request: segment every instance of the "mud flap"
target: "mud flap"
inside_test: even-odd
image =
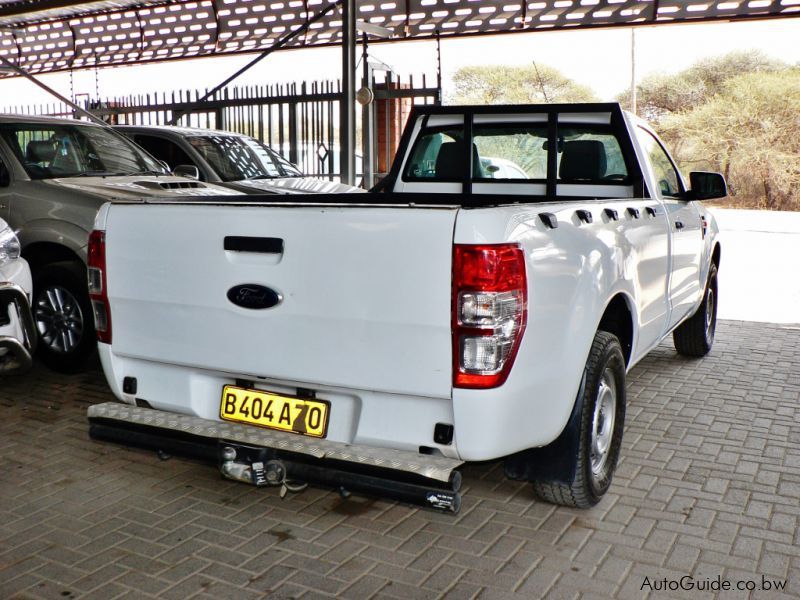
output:
[[[506,477],[513,480],[570,483],[575,479],[576,458],[579,446],[581,418],[586,381],[584,373],[573,409],[567,424],[562,432],[556,440],[544,447],[528,449],[512,455],[505,459],[504,466]]]

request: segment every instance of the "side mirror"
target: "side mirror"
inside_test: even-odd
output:
[[[173,171],[174,176],[180,176],[185,177],[196,180],[199,180],[200,176],[199,170],[196,166],[192,165],[177,165]]]
[[[706,172],[690,172],[690,179],[691,188],[688,194],[688,200],[707,200],[711,199],[722,198],[728,195],[727,186],[724,178],[720,173]]]

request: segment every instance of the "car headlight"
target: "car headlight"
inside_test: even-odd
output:
[[[0,265],[5,264],[20,257],[20,253],[21,249],[19,241],[15,233],[7,226],[0,230]]]

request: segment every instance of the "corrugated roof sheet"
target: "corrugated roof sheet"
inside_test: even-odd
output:
[[[267,49],[288,32],[295,29],[334,0],[267,0],[115,1],[78,3],[53,0],[14,0],[0,3],[0,55],[34,73],[39,73],[76,68],[137,63],[180,58],[245,52]],[[439,32],[443,37],[493,33],[708,20],[729,20],[800,15],[800,0],[549,0],[531,1],[509,0],[356,0],[359,19],[394,29],[400,39],[429,38]],[[330,45],[341,37],[339,12],[335,10],[293,41],[288,47]]]

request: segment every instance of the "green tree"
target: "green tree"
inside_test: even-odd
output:
[[[517,104],[555,102],[586,102],[595,101],[596,97],[591,88],[577,83],[565,76],[556,69],[545,65],[531,65],[522,66],[509,66],[499,65],[462,67],[453,74],[453,92],[447,98],[449,103],[458,104]]]
[[[663,137],[668,141],[684,171],[709,169],[722,172],[728,181],[731,193],[737,203],[750,207],[786,210],[800,210],[800,104],[800,68],[787,68],[776,72],[753,72],[733,77],[725,81],[714,96],[692,109],[674,113],[662,119],[659,129]]]
[[[670,75],[657,74],[646,77],[637,86],[637,97],[638,113],[649,120],[659,120],[667,115],[690,110],[712,98],[723,91],[727,82],[731,79],[747,73],[763,73],[774,72],[786,69],[787,65],[781,61],[772,58],[759,51],[751,50],[743,50],[716,57],[707,58],[700,60],[690,67],[676,74]],[[625,106],[631,106],[630,90],[618,95],[618,100]]]

